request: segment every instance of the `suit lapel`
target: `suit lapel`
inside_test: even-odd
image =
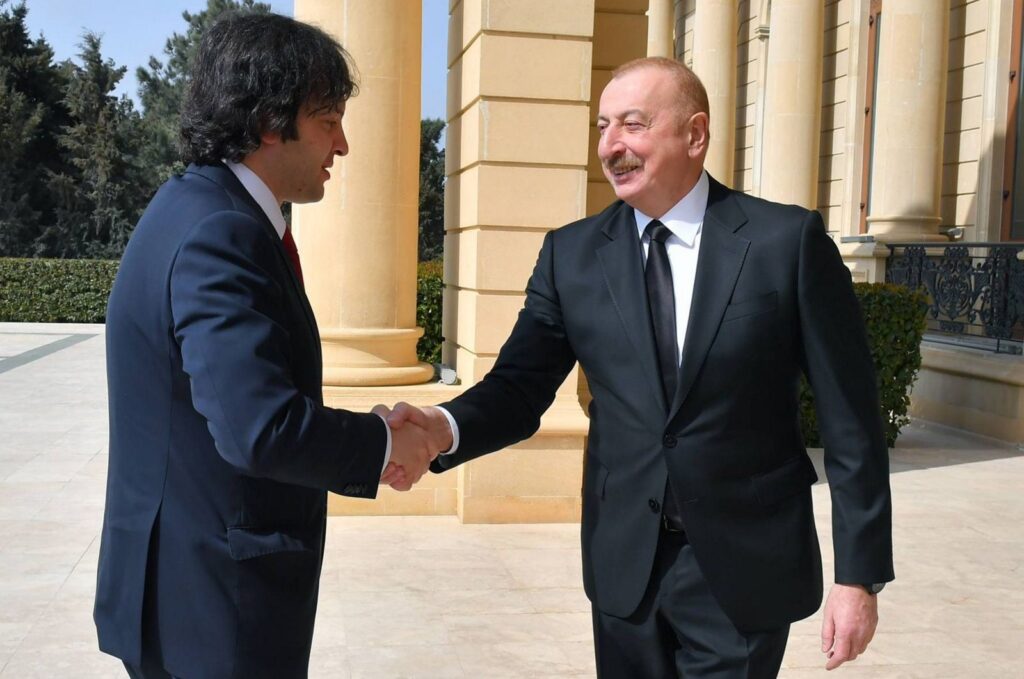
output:
[[[276,251],[287,273],[293,293],[304,313],[315,341],[318,366],[322,363],[320,340],[314,314],[311,308],[303,287],[299,281],[279,235],[264,211],[244,187],[232,171],[221,163],[213,165],[190,165],[186,171],[200,175],[220,185],[234,197],[243,202],[277,244]]]
[[[735,233],[748,219],[727,188],[712,179],[708,204],[702,228],[701,241],[691,307],[683,350],[677,391],[669,415],[669,421],[674,417],[685,400],[703,364],[721,323],[724,312],[732,295],[750,243]]]
[[[641,248],[633,211],[627,204],[620,202],[607,215],[603,233],[610,240],[596,249],[596,254],[602,268],[606,284],[624,330],[641,365],[641,371],[648,385],[666,412],[668,407],[663,394],[658,369],[654,336],[644,280]]]

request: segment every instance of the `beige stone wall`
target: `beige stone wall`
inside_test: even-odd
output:
[[[489,370],[522,305],[524,289],[545,231],[582,217],[585,195],[586,126],[589,115],[591,30],[593,0],[566,0],[556,5],[545,2],[502,3],[485,0],[453,0],[449,29],[449,53],[446,212],[444,328],[444,362],[455,366],[464,382],[475,382]]]
[[[613,66],[623,50],[609,37],[622,27],[608,26],[591,0],[519,0],[450,0],[445,222],[444,362],[455,367],[463,386],[478,382],[492,366],[523,305],[525,288],[545,232],[585,216],[587,205],[587,178],[593,39],[609,45],[606,62]],[[537,435],[514,449],[470,463],[456,472],[455,512],[466,522],[535,521],[566,521],[578,519],[581,461],[586,422],[577,401],[577,378],[575,370],[567,379]],[[627,45],[639,33],[629,25]],[[636,40],[646,46],[646,32],[640,32]]]
[[[985,60],[987,45],[990,0],[953,0],[950,13],[949,73],[948,78],[942,183],[941,226],[943,230],[956,226],[965,227],[965,240],[977,240],[976,217],[977,212],[979,164],[991,148],[991,140],[983,140],[981,132],[983,117],[983,96],[986,74]]]

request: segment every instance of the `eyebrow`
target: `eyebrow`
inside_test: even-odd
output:
[[[649,116],[646,112],[640,109],[633,108],[635,109],[630,109],[622,113],[620,117],[627,117],[633,115],[640,115],[641,117],[648,118]],[[600,113],[597,117],[597,121],[605,121],[609,120],[608,116]]]

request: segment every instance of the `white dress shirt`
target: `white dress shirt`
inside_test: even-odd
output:
[[[274,195],[260,177],[244,164],[223,160],[225,164],[239,180],[243,187],[256,202],[274,227],[279,237],[283,239],[286,229],[286,223],[279,203]],[[390,460],[392,445],[392,433],[386,419],[382,417],[386,432],[386,445],[382,473]],[[452,421],[450,415],[448,421]]]
[[[677,331],[677,363],[680,363],[685,340],[696,274],[702,227],[709,196],[709,180],[706,172],[702,172],[693,189],[659,219],[672,233],[665,243],[672,273]],[[645,267],[650,238],[643,233],[653,218],[634,208],[634,215],[644,255]],[[438,408],[447,417],[453,433],[453,445],[445,454],[452,454],[457,450],[459,439],[458,427],[453,417],[443,408]]]
[[[702,172],[693,189],[659,219],[672,233],[665,243],[673,281],[677,335],[677,364],[681,362],[688,323],[696,274],[703,221],[707,206],[709,193],[709,180],[706,172]],[[637,228],[641,238],[645,267],[649,249],[650,238],[643,232],[654,218],[635,209],[634,214]]]

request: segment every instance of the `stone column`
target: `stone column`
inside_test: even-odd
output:
[[[350,155],[336,161],[322,202],[293,207],[293,226],[303,263],[306,288],[319,324],[324,354],[324,383],[328,386],[357,386],[419,384],[433,378],[433,368],[416,360],[416,343],[422,333],[415,320],[418,217],[418,172],[420,120],[421,3],[402,0],[295,0],[295,18],[320,26],[339,40],[356,62],[360,91],[348,104],[344,124],[350,145]]]
[[[869,233],[879,241],[912,241],[945,240],[936,230],[940,223],[942,171],[948,53],[949,0],[902,0],[885,4],[879,34],[873,152],[867,222]]]
[[[647,56],[656,57],[674,58],[674,13],[673,0],[649,0],[648,17]]]
[[[703,0],[697,5],[693,53],[693,70],[701,79],[708,93],[710,113],[710,144],[705,162],[706,169],[718,180],[729,186],[733,186],[735,151],[737,51],[738,9],[735,0]]]
[[[824,21],[824,3],[820,0],[772,0],[767,72],[764,131],[761,164],[761,196],[770,200],[801,205],[810,209],[817,206],[817,180],[819,160]]]

